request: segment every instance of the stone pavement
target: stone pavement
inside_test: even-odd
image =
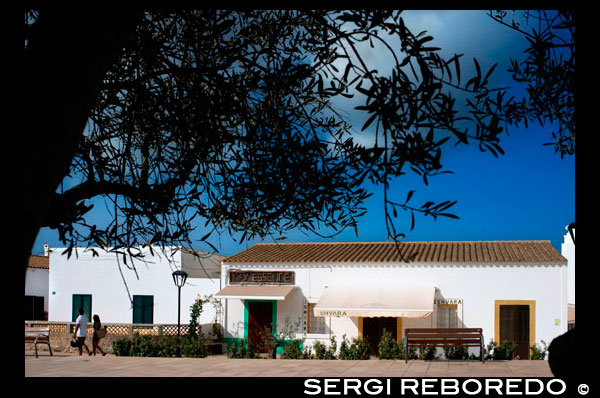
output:
[[[92,356],[60,352],[54,352],[54,356],[50,356],[48,351],[40,351],[37,359],[33,351],[25,351],[25,377],[215,377],[251,377],[255,376],[268,377],[450,377],[553,377],[547,361],[516,360],[512,361],[487,361],[483,364],[478,361],[430,361],[412,360],[407,363],[403,361],[373,359],[369,360],[316,360],[230,359],[223,355],[216,355],[203,358],[162,358],[118,357],[112,354]]]

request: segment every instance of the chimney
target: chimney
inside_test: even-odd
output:
[[[50,250],[50,246],[48,244],[44,243],[44,256],[49,256]]]

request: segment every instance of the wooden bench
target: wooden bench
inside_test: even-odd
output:
[[[406,328],[404,338],[405,362],[408,362],[408,347],[480,347],[480,360],[484,363],[484,342],[481,328]]]
[[[47,344],[49,348],[51,357],[53,356],[52,349],[50,343],[50,332],[49,327],[25,327],[25,343],[33,343],[35,348],[35,354],[37,359],[38,357],[37,344],[40,343]]]

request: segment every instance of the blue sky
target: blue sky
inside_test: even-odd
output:
[[[442,158],[444,169],[454,173],[431,177],[426,187],[420,177],[410,173],[393,183],[390,195],[403,203],[409,190],[416,190],[410,204],[421,204],[430,199],[436,203],[446,200],[459,201],[451,210],[459,219],[439,218],[435,221],[429,217],[417,217],[414,230],[410,232],[410,214],[401,212],[396,222],[396,231],[406,233],[406,241],[465,240],[549,240],[558,251],[567,225],[575,220],[575,155],[561,159],[552,146],[543,146],[551,137],[551,127],[530,125],[528,129],[514,128],[502,136],[500,144],[506,153],[496,158],[489,152],[481,153],[476,145],[453,147],[453,143],[446,146]],[[425,30],[435,38],[430,44],[442,47],[442,56],[452,56],[455,52],[464,54],[461,69],[463,82],[471,76],[472,58],[476,56],[484,72],[498,61],[492,84],[500,85],[513,84],[507,71],[510,57],[520,59],[527,43],[522,36],[494,22],[481,11],[427,11],[406,11],[404,23],[415,32]],[[358,222],[358,237],[352,228],[336,236],[334,241],[385,241],[387,236],[384,217],[382,192],[380,187],[365,204],[369,212]],[[210,241],[223,255],[231,255],[252,245],[255,241],[240,243],[225,235],[213,235]],[[34,254],[42,254],[44,242],[56,247],[62,247],[55,232],[45,228],[40,232],[33,249]],[[286,235],[288,242],[327,241],[320,237],[293,231]],[[372,49],[371,62],[385,64],[385,59]],[[358,131],[362,123],[357,118],[353,119]],[[199,243],[196,248],[207,251],[208,247]],[[196,239],[205,233],[199,228]]]

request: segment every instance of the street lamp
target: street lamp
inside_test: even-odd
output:
[[[575,238],[573,230],[575,229],[575,221],[567,226],[567,229],[571,237],[574,244],[575,244]]]
[[[181,292],[181,288],[185,283],[188,275],[185,271],[179,270],[175,270],[172,274],[175,285],[178,287],[178,331],[177,340],[176,353],[176,357],[181,357],[180,348],[180,306]]]

